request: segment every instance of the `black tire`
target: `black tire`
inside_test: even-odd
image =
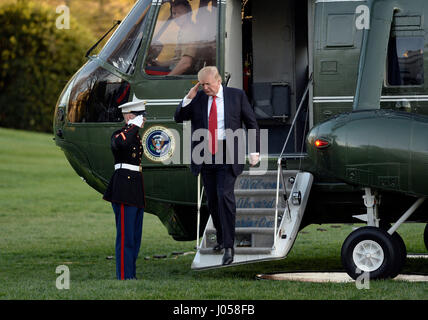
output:
[[[397,260],[394,264],[394,269],[391,274],[391,278],[395,278],[402,270],[405,264],[407,257],[407,250],[404,241],[400,235],[399,236],[398,232],[393,232],[392,237],[395,243],[396,244],[395,249],[397,253]],[[387,222],[385,224],[385,222],[381,220],[379,225],[379,229],[380,228],[386,231],[387,231],[391,228],[391,224]]]
[[[341,253],[342,263],[346,271],[351,278],[355,280],[366,271],[369,275],[370,279],[386,279],[391,277],[396,270],[395,270],[399,254],[396,249],[397,245],[396,241],[384,230],[374,227],[362,227],[352,232],[343,243]],[[368,257],[365,257],[366,249]]]
[[[397,253],[396,257],[396,261],[394,264],[393,269],[391,273],[391,278],[395,278],[402,270],[405,264],[407,256],[407,250],[404,241],[400,235],[396,232],[394,232],[392,236],[392,238],[395,243],[395,249]]]
[[[428,250],[428,224],[427,224],[424,231],[424,241],[426,249]]]

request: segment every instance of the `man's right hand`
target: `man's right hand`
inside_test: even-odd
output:
[[[195,86],[191,88],[186,97],[189,99],[193,99],[195,97],[199,90],[200,83],[198,81]]]

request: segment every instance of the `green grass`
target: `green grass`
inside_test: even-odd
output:
[[[194,252],[195,242],[177,242],[168,236],[167,231],[156,216],[147,213],[144,218],[143,239],[137,267],[137,281],[115,281],[115,260],[106,258],[114,255],[114,245],[115,233],[113,212],[109,203],[102,200],[102,196],[92,189],[77,176],[49,135],[0,128],[0,299],[207,299],[355,299],[428,299],[428,284],[393,281],[371,281],[369,290],[358,290],[354,283],[342,284],[333,283],[323,284],[255,279],[257,274],[290,271],[312,270],[323,271],[327,270],[342,271],[340,259],[340,248],[345,238],[352,230],[353,225],[327,225],[306,227],[299,235],[292,251],[286,259],[214,270],[194,271],[190,269],[194,254],[172,256],[173,251]],[[406,243],[409,252],[426,252],[422,238],[424,224],[406,224],[398,230]],[[56,289],[56,268],[60,265],[68,265],[70,272],[70,290],[60,290]],[[428,272],[428,261],[423,259],[408,259],[404,272]],[[153,259],[155,254],[166,254],[167,259]]]

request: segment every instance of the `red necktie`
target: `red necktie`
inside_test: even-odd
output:
[[[210,135],[209,136],[209,150],[213,155],[217,152],[218,148],[217,141],[217,108],[215,98],[216,100],[216,96],[213,96],[213,99],[209,116],[209,127],[208,127]]]

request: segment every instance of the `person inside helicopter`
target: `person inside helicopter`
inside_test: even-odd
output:
[[[170,3],[170,17],[163,24],[154,37],[150,46],[145,70],[147,74],[154,75],[189,75],[196,74],[208,58],[212,60],[216,50],[212,50],[207,56],[207,47],[212,46],[206,30],[211,29],[210,16],[215,17],[212,8],[209,12],[205,6],[197,11],[197,23],[192,20],[193,12],[188,0],[176,0]],[[174,28],[169,24],[172,20],[178,28],[178,32],[171,32]],[[172,39],[172,34],[176,34],[176,39]],[[160,15],[158,22],[163,21]],[[170,48],[175,45],[174,51]],[[168,51],[170,52],[169,57],[164,57],[168,55]],[[212,38],[214,33],[210,32]],[[204,25],[200,25],[203,21]]]

